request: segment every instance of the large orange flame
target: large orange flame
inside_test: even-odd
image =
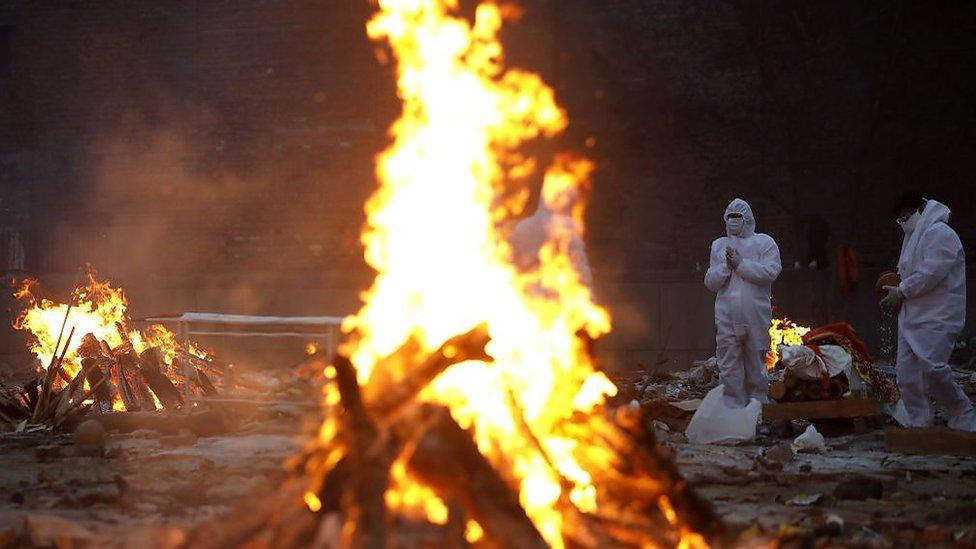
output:
[[[28,279],[14,294],[24,304],[24,308],[13,324],[14,328],[28,331],[31,336],[28,342],[31,351],[40,362],[42,368],[47,368],[52,362],[52,358],[63,350],[70,329],[75,327],[75,337],[68,343],[64,361],[64,369],[72,378],[82,368],[77,353],[83,335],[89,333],[113,347],[123,344],[123,338],[117,327],[117,323],[125,323],[127,302],[123,291],[111,287],[107,281],[98,281],[89,273],[87,285],[75,289],[73,296],[74,304],[65,324],[65,316],[70,305],[45,299],[38,301],[34,295],[36,282]],[[57,350],[59,334],[63,336]]]
[[[433,351],[447,339],[486,322],[492,338],[487,350],[495,363],[464,362],[443,373],[420,395],[423,400],[447,405],[458,423],[474,431],[477,444],[488,459],[519,481],[521,503],[548,543],[562,547],[562,523],[555,504],[564,494],[583,511],[595,508],[598,489],[576,455],[597,450],[555,428],[577,411],[588,412],[616,389],[595,367],[578,333],[595,338],[610,331],[609,313],[596,304],[570,258],[569,247],[583,237],[581,204],[566,215],[569,223],[553,224],[535,268],[522,272],[513,267],[512,254],[498,223],[524,208],[526,195],[515,184],[536,171],[537,159],[520,156],[517,149],[527,140],[553,137],[566,127],[567,117],[555,102],[553,91],[535,74],[503,67],[503,50],[497,36],[504,19],[514,12],[491,2],[477,6],[473,23],[458,15],[458,0],[379,0],[379,10],[366,28],[371,39],[386,41],[397,59],[397,86],[404,110],[390,131],[395,142],[378,157],[377,175],[381,186],[367,204],[368,227],[363,236],[366,260],[378,273],[359,313],[346,319],[343,329],[351,335],[344,348],[357,368],[360,382],[365,384],[378,361],[414,337],[424,350]],[[412,481],[403,467],[394,466],[388,504],[400,510],[415,508],[433,522],[444,522],[447,509],[432,492]],[[588,161],[560,156],[544,174],[545,200],[553,203],[584,186],[593,166]],[[326,441],[335,434],[335,425],[327,421],[320,432]],[[479,525],[469,523],[469,537],[478,538]]]

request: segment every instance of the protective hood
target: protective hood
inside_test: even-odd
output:
[[[899,263],[899,272],[903,280],[914,271],[922,257],[918,245],[922,237],[930,228],[938,223],[947,223],[951,212],[947,206],[935,200],[928,200],[913,231],[905,236]]]
[[[728,206],[723,217],[723,225],[730,214],[737,213],[743,215],[744,224],[742,232],[738,237],[745,238],[754,236],[756,228],[756,222],[751,208],[747,202],[736,197]],[[733,237],[727,230],[727,235]]]

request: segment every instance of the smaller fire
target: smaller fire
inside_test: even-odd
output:
[[[182,395],[189,391],[206,394],[214,390],[206,372],[213,376],[213,364],[208,354],[192,344],[182,345],[173,332],[158,323],[139,330],[129,328],[128,303],[123,290],[112,287],[108,281],[97,280],[95,272],[89,267],[86,282],[74,290],[70,304],[36,297],[38,282],[33,280],[25,280],[13,295],[23,304],[23,309],[14,322],[12,327],[29,332],[28,347],[38,361],[38,371],[42,374],[56,364],[60,367],[52,373],[51,390],[67,388],[80,373],[83,377],[82,389],[87,392],[92,391],[93,380],[105,379],[93,396],[99,403],[118,411],[133,409],[157,409],[183,402]]]
[[[306,344],[305,349],[305,353],[310,356],[316,354],[318,351],[318,345],[314,342],[311,341]]]
[[[771,341],[769,350],[766,357],[766,363],[767,369],[773,370],[780,357],[778,350],[778,345],[799,345],[803,343],[802,337],[811,330],[810,328],[797,325],[786,317],[782,319],[773,319],[769,331]]]

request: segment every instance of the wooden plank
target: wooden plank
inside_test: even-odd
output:
[[[844,399],[836,400],[778,403],[770,403],[763,406],[762,419],[766,421],[797,419],[823,419],[869,417],[882,414],[879,402],[872,399]]]
[[[885,446],[887,451],[906,454],[937,455],[962,455],[976,458],[976,433],[967,432],[943,427],[919,428],[912,428],[888,427],[885,431]]]

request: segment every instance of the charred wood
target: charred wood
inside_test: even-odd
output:
[[[354,463],[341,502],[345,523],[343,530],[343,546],[350,548],[382,548],[387,546],[389,526],[384,496],[389,482],[389,472],[394,456],[376,424],[366,410],[356,375],[356,371],[349,359],[338,354],[333,362],[336,372],[336,382],[340,393],[344,414],[342,420],[344,440],[348,449],[347,459]]]
[[[457,501],[469,516],[483,528],[486,540],[493,546],[511,548],[545,548],[547,545],[519,503],[517,495],[480,452],[471,435],[457,424],[445,408],[427,406],[428,421],[408,460],[408,466],[411,472],[436,492],[443,499]]]
[[[143,351],[139,358],[140,372],[149,387],[166,409],[173,409],[181,407],[184,403],[182,394],[170,380],[161,371],[162,358],[158,349],[153,346]]]

